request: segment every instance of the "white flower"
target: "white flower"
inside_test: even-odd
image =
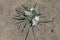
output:
[[[34,23],[31,25],[36,25],[37,24],[39,20],[39,16],[35,16],[35,18],[33,18],[32,22]]]
[[[26,15],[30,15],[32,14],[28,11],[24,11]]]
[[[31,8],[30,11],[33,11],[34,9],[35,8]]]

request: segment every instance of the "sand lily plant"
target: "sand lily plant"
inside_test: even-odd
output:
[[[28,26],[29,27],[27,33],[26,34],[25,40],[27,40],[27,38],[29,33],[30,28],[32,28],[32,33],[33,33],[33,35],[35,36],[33,28],[35,27],[35,25],[37,25],[38,23],[47,23],[51,21],[43,21],[43,22],[38,21],[40,20],[40,17],[42,15],[42,12],[40,12],[40,10],[38,10],[39,8],[35,4],[34,7],[26,7],[26,6],[22,5],[22,8],[16,8],[15,10],[16,10],[17,13],[18,15],[13,18],[19,21],[17,24],[19,24],[18,30],[20,30],[19,32],[22,32],[23,34],[24,30],[28,24],[30,25]],[[23,26],[20,25],[21,23]],[[53,19],[55,19],[53,18]],[[23,27],[21,28],[21,27]],[[51,20],[52,21],[52,20]],[[23,23],[23,24],[22,23]],[[21,30],[20,30],[21,29]]]

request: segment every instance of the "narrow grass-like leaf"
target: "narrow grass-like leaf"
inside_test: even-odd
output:
[[[15,12],[16,10],[18,14],[23,13],[25,13],[19,9],[15,9]]]
[[[22,34],[23,33],[25,26],[26,28],[27,22],[26,20],[26,24],[25,22],[24,26],[22,30]]]
[[[28,31],[26,35],[25,40],[27,40],[27,39],[29,32],[29,28]]]
[[[39,32],[40,29],[36,26],[35,26]]]
[[[20,28],[20,26],[18,26],[18,31]]]
[[[23,5],[21,6],[27,11],[28,11],[28,7],[27,7]]]
[[[47,23],[52,21],[41,21],[38,23]]]
[[[32,32],[34,37],[35,37],[34,30],[34,28],[33,30],[34,26],[32,26]]]
[[[12,19],[21,20],[25,20],[25,18],[20,18],[22,19],[18,18],[14,18]]]

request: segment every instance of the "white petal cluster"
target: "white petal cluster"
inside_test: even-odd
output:
[[[32,14],[28,11],[24,11],[25,13],[25,15],[30,15]]]
[[[30,11],[33,11],[34,9],[35,8],[31,8]]]
[[[31,25],[36,25],[37,24],[39,20],[39,16],[35,16],[35,18],[33,18],[32,22],[34,23]]]
[[[39,16],[35,16],[32,20],[32,22],[33,24],[31,25],[36,25],[37,24],[39,20]],[[32,14],[33,16],[32,11],[35,10],[35,8],[31,8],[30,11],[24,11],[26,15],[31,16]]]

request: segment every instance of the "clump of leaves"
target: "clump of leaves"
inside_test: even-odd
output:
[[[34,31],[34,29],[33,29],[35,26],[36,25],[38,24],[40,19],[40,17],[42,14],[42,13],[36,5],[35,3],[34,7],[27,7],[23,5],[22,4],[22,8],[17,8],[15,9],[18,15],[13,18],[19,21],[18,23],[19,25],[18,31],[19,30],[23,33],[24,31],[24,27],[25,29],[27,25],[29,24],[29,28],[26,35],[25,40],[27,40],[27,39],[29,32],[30,28],[32,27],[32,31],[34,36],[35,36]],[[44,22],[40,22],[41,23],[46,23],[51,21],[42,21]],[[20,24],[24,25],[23,26],[23,28],[21,25]],[[22,29],[20,28],[22,27]],[[22,23],[23,23],[24,24],[22,24]],[[38,27],[36,27],[36,28],[37,28]],[[20,29],[21,29],[22,30],[20,30]],[[27,24],[27,23],[28,23],[28,24]]]

